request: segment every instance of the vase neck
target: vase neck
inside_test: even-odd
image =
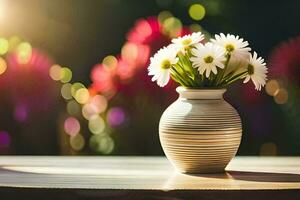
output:
[[[217,99],[223,99],[223,95],[226,91],[226,89],[193,89],[187,88],[180,86],[181,87],[177,87],[176,90],[179,94],[179,98],[190,99],[208,99],[212,100]]]

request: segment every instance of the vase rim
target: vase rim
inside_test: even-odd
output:
[[[180,99],[181,98],[192,99],[223,99],[223,95],[226,91],[226,88],[188,88],[181,86],[180,86],[176,88],[176,90],[179,94]]]

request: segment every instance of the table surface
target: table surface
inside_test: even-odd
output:
[[[235,157],[226,168],[226,173],[216,174],[208,174],[190,175],[177,173],[165,157],[89,157],[61,156],[57,157],[45,156],[0,156],[0,187],[11,188],[41,188],[84,189],[122,189],[145,190],[160,190],[164,191],[177,190],[277,190],[300,189],[300,157]]]

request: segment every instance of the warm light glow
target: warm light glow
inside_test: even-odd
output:
[[[115,57],[111,55],[107,56],[103,59],[102,64],[106,67],[110,68],[114,68],[117,67],[118,62],[116,57]]]
[[[14,36],[10,37],[8,41],[9,43],[9,51],[12,51],[16,49],[21,42],[21,39],[17,36]]]
[[[70,139],[70,144],[73,150],[74,149],[76,151],[80,151],[84,146],[85,145],[85,141],[84,137],[80,134],[76,134],[75,136],[71,136]]]
[[[7,67],[6,61],[1,57],[0,58],[0,76],[2,74],[6,71]]]
[[[97,110],[97,113],[101,113],[105,111],[107,107],[108,103],[106,98],[104,96],[100,95],[95,95],[91,100],[91,104],[95,106]]]
[[[174,17],[169,17],[171,18],[166,19],[163,24],[163,33],[170,36],[170,37],[174,37],[178,36],[181,31],[182,27],[182,24],[180,20]]]
[[[189,29],[193,32],[197,32],[202,31],[202,29],[201,25],[197,24],[191,24],[189,27]]]
[[[61,73],[61,77],[60,81],[63,83],[67,83],[67,82],[71,81],[72,77],[72,72],[69,68],[65,67],[62,67],[60,73]]]
[[[206,12],[204,7],[200,4],[194,4],[190,6],[189,10],[189,14],[192,19],[196,20],[200,20],[204,18],[205,14],[205,12]]]
[[[82,115],[88,120],[90,120],[92,116],[96,115],[97,114],[101,113],[105,111],[107,107],[107,101],[105,97],[101,95],[95,95],[95,96],[91,98],[89,103],[85,104],[82,109]]]
[[[9,48],[9,42],[4,38],[0,38],[0,55],[3,55],[7,53]]]
[[[14,113],[13,112],[14,118],[15,120],[22,123],[23,122],[27,121],[28,117],[28,109],[25,105],[21,104],[19,104],[15,106]]]
[[[19,44],[17,48],[18,59],[19,63],[24,64],[25,64],[30,60],[32,52],[32,49],[31,45],[27,42],[23,42]]]
[[[280,86],[277,80],[273,79],[271,80],[269,80],[266,84],[265,91],[266,89],[267,94],[269,94],[271,96],[276,96],[276,95],[278,92],[280,88]]]
[[[82,83],[77,82],[73,84],[72,83],[71,89],[71,93],[74,98],[75,98],[76,94],[77,91],[82,88],[86,88],[85,87]]]
[[[78,103],[83,104],[87,103],[89,99],[89,93],[88,89],[84,88],[81,88],[77,90],[75,94],[75,98]]]
[[[50,77],[54,80],[57,81],[61,79],[62,75],[61,70],[61,66],[56,64],[52,66],[51,65],[49,72]]]
[[[97,152],[104,154],[108,154],[112,152],[114,148],[114,142],[113,140],[108,134],[104,133],[102,134],[94,135],[91,137],[89,142],[90,148]]]
[[[64,124],[64,128],[65,132],[71,136],[74,136],[79,133],[80,129],[80,124],[78,120],[76,118],[72,117],[68,117],[65,121]]]
[[[67,105],[67,110],[68,114],[74,116],[79,114],[81,109],[79,104],[74,100],[72,100],[68,102]]]
[[[71,90],[71,86],[73,85],[69,83],[65,83],[61,88],[61,94],[64,99],[68,100],[72,99]]]
[[[118,126],[123,124],[125,120],[125,114],[122,108],[118,107],[113,107],[115,108],[111,108],[108,112],[107,115],[107,119],[108,123],[112,126]]]
[[[90,120],[92,116],[96,115],[97,113],[97,108],[92,104],[89,103],[85,104],[82,108],[82,114],[85,119]]]
[[[0,131],[0,150],[1,148],[5,148],[9,147],[11,140],[9,133],[6,131]]]
[[[269,142],[267,143],[265,143],[261,146],[260,151],[260,155],[267,156],[276,156],[277,154],[277,147],[275,143]]]
[[[98,115],[93,115],[90,119],[88,125],[90,131],[94,134],[99,134],[103,132],[105,128],[105,124],[103,119]]]
[[[280,89],[279,89],[274,97],[274,99],[277,104],[285,104],[288,100],[288,93],[286,89],[282,88]]]
[[[159,13],[158,18],[159,22],[162,24],[163,24],[165,20],[171,17],[173,17],[172,13],[168,11],[163,11]]]
[[[131,43],[127,43],[122,47],[121,51],[121,55],[123,59],[128,61],[133,62],[137,59],[138,55],[138,48],[136,44]]]

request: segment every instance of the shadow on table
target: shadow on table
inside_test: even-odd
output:
[[[224,173],[216,174],[188,174],[189,176],[193,176],[207,178],[229,179],[243,180],[247,181],[262,182],[300,182],[300,174],[286,173],[280,173],[260,172],[253,172],[239,171],[229,170]]]
[[[286,173],[280,173],[260,172],[252,172],[234,171],[226,171],[227,175],[231,176],[233,179],[250,181],[263,182],[300,182],[300,174]]]

